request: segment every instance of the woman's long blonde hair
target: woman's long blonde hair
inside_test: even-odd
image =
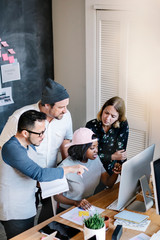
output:
[[[124,121],[126,120],[125,111],[125,104],[123,99],[117,96],[116,96],[106,101],[100,110],[97,115],[97,120],[100,121],[102,120],[102,114],[104,110],[107,106],[114,106],[114,107],[119,114],[119,116],[118,120],[114,123],[113,122],[113,126],[116,128],[119,128],[120,126],[120,122]]]

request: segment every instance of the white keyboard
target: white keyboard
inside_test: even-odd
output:
[[[116,200],[111,203],[111,204],[106,207],[106,209],[109,209],[117,211],[121,211],[125,208],[117,208],[118,203],[118,199],[116,199]]]
[[[160,231],[156,232],[158,233],[154,233],[150,239],[151,240],[159,240],[160,238]]]
[[[117,206],[118,203],[118,199],[116,199],[116,200],[111,203],[111,204],[106,207],[108,209],[114,210],[118,211]]]

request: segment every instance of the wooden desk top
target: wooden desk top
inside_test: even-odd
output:
[[[111,189],[106,189],[99,193],[93,196],[88,199],[92,205],[105,209],[105,210],[102,214],[102,216],[106,215],[110,217],[109,229],[106,233],[106,238],[107,240],[111,240],[112,236],[112,234],[115,228],[114,223],[114,215],[118,212],[106,209],[105,208],[118,197],[118,188],[119,184],[117,184]],[[37,231],[54,220],[65,224],[71,226],[75,227],[83,231],[83,227],[79,225],[73,223],[60,217],[61,213],[47,220],[42,223],[37,225],[30,229],[22,233],[11,239],[12,240],[40,240],[43,235]],[[151,222],[145,233],[150,236],[154,233],[160,230],[160,216],[156,214],[156,209],[152,208],[147,211],[148,212],[142,213],[148,215]],[[121,239],[126,240],[127,240],[137,235],[141,232],[124,228],[123,229],[123,234],[121,238]],[[82,240],[83,238],[83,232],[82,231],[71,239],[76,240]],[[68,211],[67,209],[65,212]]]

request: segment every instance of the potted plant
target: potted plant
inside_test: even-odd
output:
[[[84,219],[84,240],[88,240],[90,238],[95,235],[97,240],[105,240],[105,227],[104,218],[99,214],[95,213],[95,214],[86,219]]]

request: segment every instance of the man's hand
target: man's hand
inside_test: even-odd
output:
[[[65,167],[61,167],[65,170],[64,171],[65,176],[67,173],[76,173],[82,177],[84,176],[82,176],[85,170],[89,171],[87,170],[89,169],[84,166],[79,164],[77,165],[76,165]]]

